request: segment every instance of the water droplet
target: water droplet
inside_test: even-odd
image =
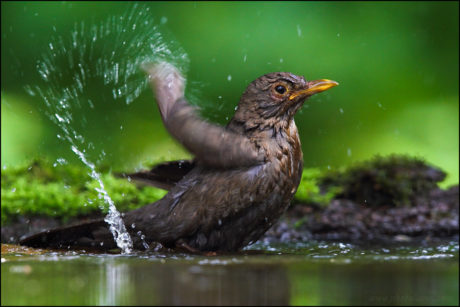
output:
[[[55,116],[58,120],[60,122],[66,122],[66,120],[58,115],[59,114],[55,114]]]
[[[342,115],[344,112],[344,111],[341,107],[339,110]]]
[[[347,155],[350,157],[352,154],[352,152],[350,148],[347,148]]]
[[[284,62],[283,58],[280,58],[280,63],[283,63]]]
[[[302,35],[302,31],[299,24],[297,24],[297,31],[298,37],[301,37]]]
[[[228,75],[227,80],[230,81],[232,80],[232,76],[230,75]]]
[[[11,192],[13,192],[13,194],[16,190],[16,188],[14,187],[11,189]]]
[[[24,89],[30,96],[34,96],[36,95],[35,93],[30,86],[31,85],[26,85],[25,84]]]
[[[63,158],[58,158],[55,163],[57,167],[58,164],[59,165],[63,165],[67,164],[67,161]]]
[[[160,23],[163,24],[167,23],[168,19],[167,17],[163,16],[162,18],[161,16]]]

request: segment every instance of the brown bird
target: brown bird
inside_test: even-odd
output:
[[[280,218],[295,194],[300,181],[303,167],[303,156],[294,116],[308,97],[338,85],[337,82],[325,79],[310,81],[288,72],[277,72],[263,75],[251,83],[241,97],[237,110],[226,127],[215,125],[200,119],[195,108],[188,104],[184,97],[185,81],[179,72],[173,65],[164,62],[145,66],[165,127],[196,158],[192,161],[177,161],[159,165],[150,171],[131,174],[132,178],[145,180],[170,191],[161,200],[124,214],[123,219],[133,240],[134,248],[142,250],[155,242],[171,248],[182,248],[191,252],[206,251],[236,251],[257,240]],[[21,244],[34,247],[77,248],[93,247],[104,249],[116,248],[116,244],[105,221],[100,219],[80,224],[47,231],[22,239]]]

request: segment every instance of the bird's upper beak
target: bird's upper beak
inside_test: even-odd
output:
[[[293,100],[298,97],[300,96],[305,98],[312,95],[317,93],[322,92],[338,85],[339,83],[335,81],[326,79],[319,79],[321,80],[316,80],[307,82],[307,87],[308,88],[293,92],[289,97],[289,100]]]

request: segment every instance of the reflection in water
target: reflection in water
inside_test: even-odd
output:
[[[257,265],[253,266],[243,265],[234,265],[218,266],[210,265],[204,266],[194,265],[172,265],[164,265],[150,270],[140,269],[131,271],[132,277],[137,279],[135,283],[149,285],[140,281],[156,280],[156,292],[158,296],[157,304],[162,305],[271,305],[289,305],[289,284],[285,268],[279,265]],[[136,296],[135,304],[152,304],[151,298],[145,296],[145,289]]]
[[[100,283],[98,284],[95,301],[98,301],[98,305],[110,305],[129,304],[133,297],[133,283],[131,283],[128,264],[121,263],[117,263],[110,261],[100,270]]]
[[[239,264],[213,265],[188,264],[177,261],[163,263],[156,261],[129,258],[119,259],[97,259],[99,263],[95,263],[94,259],[79,259],[63,261],[36,261],[26,265],[32,269],[25,273],[16,269],[19,264],[15,261],[2,262],[2,305],[50,305],[67,305],[71,304],[82,305],[275,305],[288,305],[290,300],[289,280],[285,266],[272,264],[256,265]]]
[[[440,263],[408,262],[404,263],[396,263],[340,264],[302,265],[298,267],[292,266],[289,274],[292,286],[291,292],[292,296],[291,304],[298,305],[424,305],[451,305],[458,301],[458,267],[454,262]]]

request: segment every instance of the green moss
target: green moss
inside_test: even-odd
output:
[[[76,216],[100,212],[102,207],[104,213],[108,211],[103,200],[98,198],[95,188],[99,187],[99,183],[88,176],[88,169],[82,166],[54,164],[42,159],[37,159],[30,163],[2,169],[1,174],[1,221],[2,225],[12,222],[19,216],[36,216],[41,215],[55,217],[64,221]],[[114,201],[119,211],[126,211],[134,209],[155,201],[163,197],[167,192],[163,190],[148,186],[137,186],[125,179],[115,177],[111,174],[105,172],[101,177],[107,192]]]
[[[310,204],[312,203],[317,204],[323,206],[328,204],[337,194],[341,192],[342,188],[338,186],[332,186],[327,189],[322,191],[320,188],[320,182],[325,172],[317,168],[309,168],[303,170],[301,181],[295,195],[295,199],[299,202]]]

